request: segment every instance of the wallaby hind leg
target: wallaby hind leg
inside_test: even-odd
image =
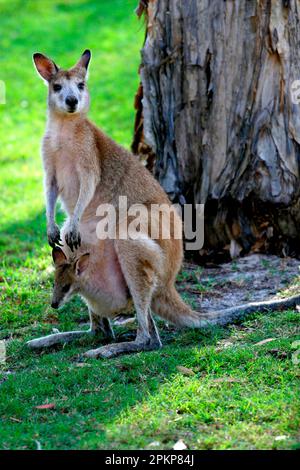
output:
[[[88,336],[92,336],[96,334],[101,332],[108,340],[114,339],[114,334],[109,321],[107,318],[102,318],[97,316],[89,309],[90,321],[90,330],[60,332],[52,334],[29,341],[25,344],[31,349],[38,349],[50,347],[54,346],[54,345],[67,343],[80,338]]]
[[[138,325],[137,334],[135,340],[130,342],[123,342],[105,346],[86,352],[84,356],[91,357],[100,357],[109,358],[126,353],[151,350],[160,348],[162,346],[155,323],[151,315],[150,308],[153,293],[155,289],[157,281],[157,271],[159,268],[161,255],[159,246],[152,242],[134,240],[117,240],[115,243],[119,261],[134,303]]]
[[[84,355],[85,357],[94,358],[110,358],[115,357],[122,354],[126,354],[135,352],[148,351],[158,349],[162,346],[156,326],[154,321],[149,311],[148,315],[149,333],[145,339],[144,333],[138,327],[136,338],[134,341],[115,343],[104,346],[91,350],[87,351]]]
[[[109,319],[105,317],[101,317],[94,314],[95,313],[90,310],[89,311],[91,324],[90,329],[92,334],[95,334],[102,333],[107,340],[111,340],[115,339],[115,336]]]
[[[91,330],[86,330],[84,331],[77,331],[61,332],[52,334],[42,337],[28,341],[26,344],[30,349],[38,349],[51,347],[57,344],[62,344],[67,343],[79,338],[89,335],[93,334]]]

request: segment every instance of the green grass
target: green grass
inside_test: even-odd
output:
[[[7,105],[0,105],[0,184],[1,188],[0,209],[0,339],[7,339],[7,361],[0,368],[0,449],[36,449],[39,445],[44,449],[101,449],[171,448],[178,439],[182,439],[190,449],[296,448],[298,439],[299,421],[299,365],[292,363],[293,343],[299,337],[296,313],[282,312],[275,315],[255,315],[241,327],[215,328],[205,331],[176,331],[160,323],[164,347],[161,351],[131,355],[111,360],[81,360],[81,353],[102,341],[89,339],[39,354],[27,351],[24,345],[25,340],[51,332],[52,327],[68,330],[87,320],[86,307],[76,298],[58,313],[51,310],[49,303],[52,280],[51,257],[45,234],[45,217],[39,149],[44,126],[46,89],[33,69],[31,56],[34,51],[45,52],[63,66],[72,65],[86,47],[93,51],[90,75],[90,87],[92,98],[91,118],[115,139],[128,147],[131,140],[134,116],[133,99],[138,82],[137,71],[140,49],[143,39],[143,28],[132,13],[137,0],[17,1],[0,0],[0,79],[5,81],[7,89]],[[35,407],[47,403],[56,404],[54,409],[39,410]],[[276,338],[272,342],[259,346],[255,343],[267,338]],[[184,375],[178,365],[191,369],[190,375]],[[180,278],[183,282],[189,275],[183,272]],[[209,288],[199,283],[199,292]],[[117,331],[120,338],[125,329],[119,327]]]
[[[299,370],[292,362],[292,343],[296,336],[297,315],[292,312],[276,314],[276,320],[270,316],[256,315],[255,319],[244,323],[243,328],[215,329],[205,332],[193,331],[177,332],[161,327],[165,348],[160,351],[126,356],[112,360],[90,360],[83,362],[80,358],[81,353],[98,343],[94,340],[87,340],[39,355],[27,351],[24,346],[24,339],[50,331],[50,325],[42,324],[25,331],[19,330],[15,339],[10,343],[8,363],[3,368],[2,383],[0,387],[0,415],[2,419],[0,434],[1,449],[35,449],[38,441],[44,449],[122,449],[151,448],[151,443],[157,442],[157,448],[170,449],[180,437],[192,449],[273,449],[292,448],[296,446],[299,418],[297,398]],[[66,317],[67,313],[65,309],[59,324],[62,328],[75,327]],[[56,404],[54,409],[39,410],[34,407],[48,403]],[[177,366],[188,367],[195,375],[184,375]],[[258,347],[256,342],[271,337],[276,339]],[[3,374],[8,369],[11,374]]]

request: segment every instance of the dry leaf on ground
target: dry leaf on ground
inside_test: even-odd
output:
[[[35,406],[36,409],[41,409],[39,410],[48,409],[53,409],[55,408],[55,404],[53,403],[48,403],[50,404],[46,404]]]
[[[268,338],[266,339],[254,344],[255,346],[259,346],[275,340],[277,338]]]
[[[177,370],[183,374],[184,375],[190,376],[195,375],[195,373],[192,369],[182,366],[176,366]]]

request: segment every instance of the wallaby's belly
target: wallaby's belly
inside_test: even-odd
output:
[[[90,278],[92,285],[92,295],[85,295],[86,299],[93,309],[94,313],[104,317],[113,316],[118,313],[127,309],[130,303],[130,296],[126,281],[122,272],[114,247],[113,240],[103,240],[94,249],[98,251],[95,255],[96,260],[91,267]]]

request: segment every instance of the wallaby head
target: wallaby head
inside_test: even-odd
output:
[[[58,246],[52,249],[52,255],[55,266],[55,276],[53,292],[51,306],[56,309],[58,308],[75,294],[80,292],[81,284],[86,270],[89,264],[90,255],[87,253],[82,255],[78,258],[73,260],[68,260],[65,254]]]
[[[49,110],[66,115],[77,113],[84,113],[88,112],[90,99],[86,83],[88,66],[91,56],[91,52],[86,49],[75,66],[68,70],[60,69],[52,60],[40,53],[34,53],[33,59],[36,69],[48,86],[48,104]]]

